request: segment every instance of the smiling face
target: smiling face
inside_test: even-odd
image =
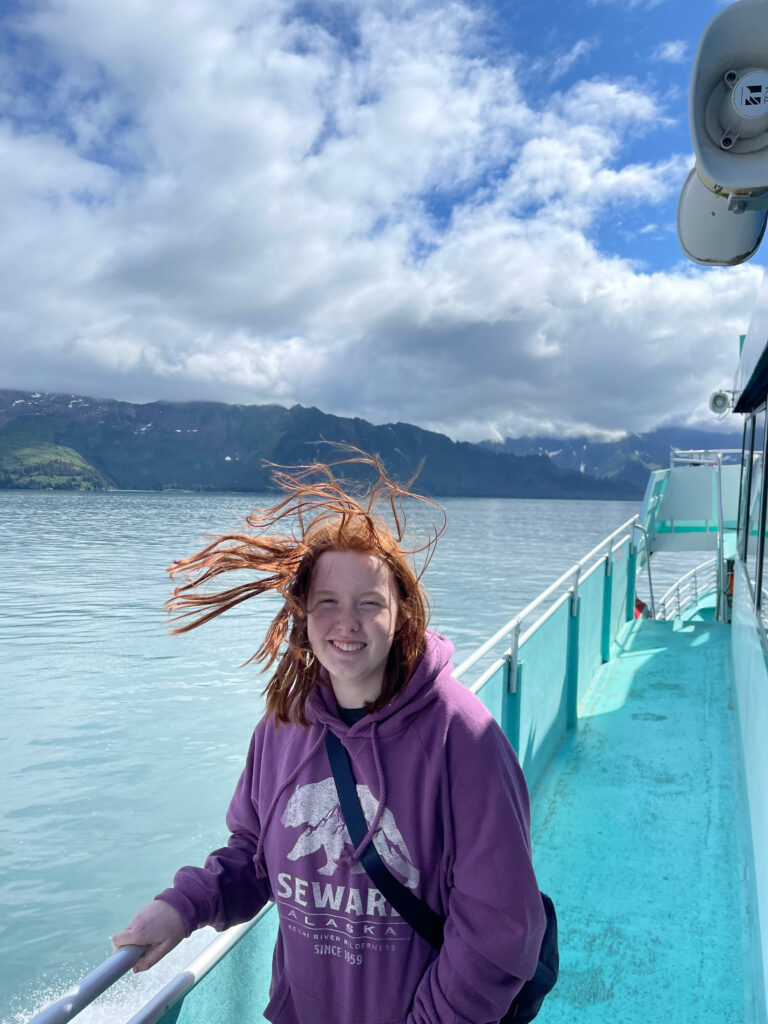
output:
[[[385,669],[397,625],[398,605],[394,576],[388,566],[375,555],[349,551],[324,551],[317,559],[309,589],[307,627],[308,639],[319,662],[328,671],[337,701],[343,707],[360,707],[367,701],[374,701],[381,693]]]

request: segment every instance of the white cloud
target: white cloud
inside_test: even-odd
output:
[[[681,63],[687,61],[688,57],[688,45],[686,41],[682,40],[675,40],[661,43],[654,49],[652,57],[654,60],[672,63]]]
[[[719,273],[683,268],[656,275],[600,249],[593,238],[600,220],[641,204],[659,222],[659,207],[679,186],[687,159],[627,160],[627,144],[670,123],[655,96],[637,82],[590,79],[550,96],[525,96],[518,84],[521,57],[490,60],[482,51],[483,21],[468,6],[383,3],[337,5],[348,21],[345,39],[284,3],[198,0],[174,4],[55,0],[16,25],[29,47],[0,84],[17,113],[0,124],[0,185],[7,210],[0,240],[1,326],[6,385],[137,399],[201,397],[242,402],[300,402],[377,421],[409,420],[475,438],[550,422],[612,430],[645,428],[675,409],[684,417],[702,394],[701,366],[711,366],[719,386],[754,291],[757,271]],[[582,39],[562,59],[572,65],[593,45]],[[23,86],[34,66],[37,87]]]
[[[548,54],[546,58],[541,58],[533,63],[531,69],[533,75],[543,74],[549,83],[553,83],[564,76],[582,58],[587,56],[599,46],[599,40],[592,38],[583,38],[578,40],[568,49]]]

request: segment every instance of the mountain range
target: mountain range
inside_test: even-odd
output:
[[[669,465],[670,449],[675,448],[685,450],[729,449],[742,450],[742,432],[705,431],[683,427],[666,427],[642,434],[628,434],[616,441],[596,441],[586,436],[578,436],[563,439],[549,436],[528,436],[480,443],[493,452],[520,455],[545,455],[562,468],[574,470],[603,479],[623,480],[644,488],[650,471]]]
[[[209,402],[160,402],[137,404],[76,395],[0,390],[0,488],[35,488],[81,490],[185,490],[263,492],[272,488],[270,463],[287,466],[344,457],[322,442],[339,442],[379,455],[390,473],[402,482],[418,474],[417,490],[436,497],[457,496],[607,499],[636,499],[642,496],[649,467],[669,463],[667,442],[701,448],[705,434],[688,431],[631,436],[613,445],[595,444],[584,439],[525,438],[479,444],[453,441],[445,435],[403,423],[374,425],[362,419],[333,416],[313,407],[272,405],[248,406]],[[359,478],[362,473],[350,468],[344,475]]]

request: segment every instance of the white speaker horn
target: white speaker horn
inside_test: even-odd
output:
[[[723,391],[716,391],[711,396],[709,402],[709,408],[711,412],[721,417],[730,410],[732,404],[731,399],[727,392]]]
[[[695,152],[697,173],[702,182],[715,193],[750,197],[768,190],[768,2],[764,0],[739,0],[723,8],[709,23],[700,40],[692,73],[689,102],[690,128]]]
[[[752,257],[762,241],[768,219],[768,211],[748,209],[737,212],[729,209],[729,199],[711,191],[702,183],[695,168],[689,173],[680,195],[677,214],[677,229],[680,246],[687,257],[693,262],[704,265],[730,266],[739,264]]]

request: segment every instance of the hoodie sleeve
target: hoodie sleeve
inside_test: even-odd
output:
[[[534,975],[545,926],[545,916],[531,861],[529,833],[529,803],[526,784],[514,752],[496,723],[479,716],[449,731],[446,750],[450,824],[447,830],[454,844],[452,871],[448,881],[447,911],[443,947],[420,981],[406,1024],[480,1024],[500,1020],[525,981]]]
[[[219,931],[252,918],[272,898],[265,864],[257,865],[255,859],[260,831],[259,815],[255,797],[258,792],[259,738],[261,729],[257,728],[251,741],[245,768],[240,778],[226,816],[226,822],[231,834],[226,847],[214,851],[207,857],[204,868],[185,866],[175,874],[172,887],[155,897],[170,904],[180,913],[189,934],[197,928],[212,924]]]

